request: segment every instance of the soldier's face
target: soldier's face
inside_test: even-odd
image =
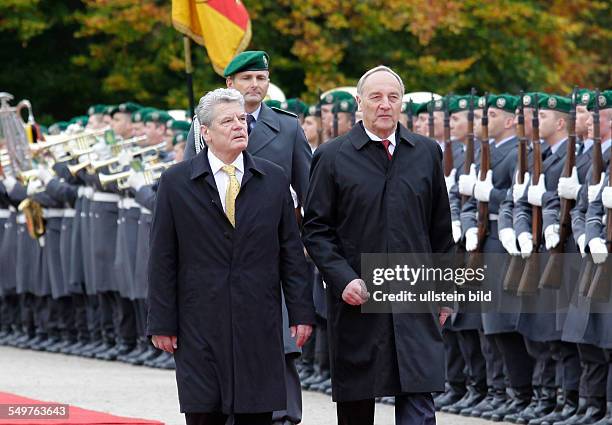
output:
[[[134,137],[145,135],[145,128],[144,123],[140,122],[136,122],[132,123],[132,132]]]
[[[508,113],[503,110],[495,108],[488,108],[488,129],[489,137],[498,140],[496,141],[501,141],[500,137],[501,138],[505,131],[511,129],[514,125],[514,114]]]
[[[451,138],[462,142],[466,140],[468,131],[468,111],[461,111],[453,113],[450,117],[450,130]]]
[[[398,81],[393,75],[388,72],[381,71],[373,74],[368,77],[363,85],[361,95],[357,96],[359,108],[363,113],[363,120],[365,127],[381,137],[387,137],[394,132],[397,126],[401,109],[403,95]]]
[[[576,119],[575,130],[577,136],[583,138],[587,137],[588,131],[588,127],[587,123],[591,115],[587,108],[582,105],[576,105]]]
[[[565,131],[565,127],[566,123],[561,114],[556,113],[551,110],[540,110],[538,115],[539,119],[539,134],[542,139],[547,140],[561,132]]]
[[[147,122],[144,126],[144,134],[147,136],[146,145],[153,145],[158,144],[162,142],[164,138],[166,129],[165,126],[154,122]]]
[[[111,123],[111,128],[115,133],[123,138],[129,138],[132,136],[131,115],[126,113],[118,112],[113,115]]]
[[[318,119],[314,116],[307,116],[302,124],[302,128],[309,144],[316,145],[318,141],[319,136],[318,135]]]
[[[267,93],[269,86],[269,72],[264,70],[265,71],[248,71],[240,72],[226,79],[226,83],[227,87],[236,89],[242,94],[247,104],[261,103]]]
[[[338,116],[338,136],[348,133],[352,127],[352,125],[351,114],[347,113],[339,113]]]
[[[246,115],[244,108],[237,102],[217,104],[214,108],[214,117],[210,126],[202,125],[201,129],[205,142],[210,148],[219,158],[226,157],[235,157],[247,148],[248,142]]]
[[[533,130],[532,132],[533,127],[532,125],[533,109],[524,107],[523,110],[524,122],[524,126],[525,138],[529,140],[532,138]],[[514,118],[514,124],[518,129],[518,121],[519,111],[517,108]]]
[[[427,125],[428,116],[427,113],[420,113],[417,118],[416,122],[417,124],[415,127],[415,132],[423,136],[428,136]]]
[[[101,114],[95,114],[90,116],[87,124],[85,128],[93,130],[104,128],[108,125],[104,122],[104,116]]]
[[[408,118],[406,114],[405,113],[401,113],[399,118],[399,122],[405,127],[408,127]]]
[[[333,112],[332,114],[333,105],[329,104],[331,105],[321,105],[321,118],[323,127],[327,129],[331,128],[332,123],[333,119]]]
[[[608,108],[610,109],[600,110],[599,116],[600,120],[600,132],[599,136],[600,136],[602,142],[605,141],[611,137],[610,122],[612,119],[612,108]],[[588,131],[588,138],[594,138],[594,124],[593,115],[591,112],[587,121]]]

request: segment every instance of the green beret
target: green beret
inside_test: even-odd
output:
[[[187,131],[187,132],[190,130],[191,124],[190,122],[182,120],[170,120],[170,122],[165,123],[167,127],[174,131],[178,131],[180,132]]]
[[[315,104],[307,107],[307,109],[304,115],[305,117],[308,116],[312,116],[316,117],[320,115],[320,111],[318,106],[319,105]]]
[[[430,100],[432,101],[427,102],[427,111],[429,112],[430,110],[437,111],[443,111],[444,109],[444,99],[440,98],[441,99]]]
[[[408,114],[408,109],[411,104],[412,110],[411,114],[415,115],[418,115],[419,111],[423,104],[421,103],[412,102],[408,101],[409,102],[403,102],[402,104],[401,113],[406,114]]]
[[[422,103],[413,103],[413,108],[415,116],[416,115],[418,115],[422,113],[426,113],[428,112],[428,108],[429,102],[424,102]]]
[[[353,99],[352,95],[350,99],[341,100],[335,103],[332,109],[332,113],[353,113],[357,111],[357,104],[354,98]]]
[[[612,108],[612,90],[607,90],[600,93],[598,99],[599,110],[607,109]],[[594,95],[592,100],[588,106],[588,110],[593,110],[595,105]]]
[[[78,116],[71,119],[68,123],[69,125],[74,124],[78,124],[83,127],[84,127],[87,125],[89,118],[90,117],[83,115],[85,116]]]
[[[545,110],[551,110],[564,113],[569,113],[571,108],[571,99],[567,97],[551,94],[538,94],[538,108]]]
[[[510,94],[500,94],[498,95],[488,95],[487,102],[489,107],[499,109],[514,114],[518,105],[519,98]]]
[[[537,93],[538,99],[542,96],[546,96],[546,94],[542,92],[527,92],[529,93],[524,93],[521,99],[521,100],[523,107],[530,108],[534,108],[535,102],[535,97]],[[518,104],[517,107],[519,106]]]
[[[181,131],[174,136],[173,141],[173,146],[179,143],[188,141],[187,140],[188,134],[188,132]]]
[[[106,113],[107,105],[100,104],[96,104],[89,107],[87,111],[87,115],[91,116],[92,115],[98,114],[102,114]]]
[[[308,107],[304,102],[297,98],[293,98],[285,101],[281,103],[280,108],[287,111],[294,113],[297,115],[305,115],[307,111]]]
[[[331,92],[324,96],[321,100],[321,105],[332,105],[340,101],[345,100],[354,99],[354,97],[348,92],[340,90],[335,91]]]
[[[131,114],[137,111],[143,107],[138,104],[133,102],[126,102],[115,106],[111,111],[110,114],[113,115],[118,112]]]
[[[150,107],[145,107],[140,109],[132,114],[132,122],[143,122],[145,117],[148,113],[156,110],[156,108]]]
[[[576,92],[576,100],[575,98],[576,105],[588,106],[593,100],[595,96],[595,92],[589,89],[578,89]]]
[[[478,108],[478,100],[479,100],[478,96],[464,95],[457,95],[455,96],[451,96],[448,100],[448,108],[450,114],[462,111],[468,111],[470,106],[470,99],[472,99],[473,108],[476,109]]]
[[[282,102],[277,100],[267,99],[268,100],[264,100],[264,102],[267,106],[271,107],[280,108]]]
[[[248,71],[269,70],[269,57],[267,53],[263,51],[244,51],[233,58],[224,70],[223,76],[228,77],[243,71]]]
[[[167,121],[168,121],[172,118],[167,112],[160,110],[153,110],[146,113],[143,117],[143,122],[145,123],[150,122],[154,122],[160,124],[166,125]]]

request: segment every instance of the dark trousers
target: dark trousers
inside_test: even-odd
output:
[[[495,335],[486,335],[482,332],[479,332],[482,353],[485,359],[486,364],[487,384],[489,388],[499,391],[505,391],[506,386],[503,361],[502,353],[500,351],[495,341]]]
[[[416,393],[400,395],[395,397],[395,421],[396,425],[435,425],[435,409],[432,397],[430,393]],[[337,409],[338,425],[373,425],[374,421],[375,399],[367,399],[358,401],[340,402],[337,403]]]
[[[465,369],[468,376],[468,385],[480,392],[486,392],[487,388],[487,384],[486,363],[481,348],[479,332],[476,330],[463,330],[457,332],[457,337],[459,345],[466,367]]]
[[[221,413],[185,413],[186,425],[225,425],[229,416]],[[237,414],[233,415],[233,425],[270,425],[272,420],[272,412],[267,413],[249,414]]]
[[[551,388],[555,387],[556,373],[556,363],[553,358],[553,354],[550,342],[543,342],[533,341],[527,338],[524,338],[527,351],[534,361],[534,365],[532,379],[532,385],[535,387],[546,387]]]
[[[136,336],[141,339],[146,338],[146,314],[147,316],[146,301],[143,299],[136,299],[133,301],[134,313],[135,313],[136,331],[137,331]]]
[[[19,326],[20,322],[19,311],[19,298],[14,290],[5,290],[3,297],[0,304],[0,327],[7,330],[11,329],[15,329]]]
[[[72,302],[74,314],[74,329],[76,333],[76,338],[80,341],[84,341],[89,340],[89,335],[87,315],[87,296],[83,293],[78,293],[72,294]]]
[[[122,297],[119,292],[115,292],[115,301],[117,309],[116,324],[115,331],[119,338],[119,342],[126,344],[134,344],[137,336],[136,321],[136,316],[133,303],[130,299]]]
[[[35,323],[35,303],[37,298],[31,293],[23,293],[19,295],[20,315],[19,320],[23,331],[32,334],[34,333]]]
[[[117,306],[116,308],[114,293],[109,291],[107,291],[98,293],[99,309],[98,308],[99,318],[99,327],[102,339],[107,343],[114,344],[115,340],[115,334],[114,317],[116,314]]]
[[[494,335],[496,344],[503,357],[504,367],[509,382],[509,386],[514,389],[531,393],[532,380],[534,363],[526,349],[523,336],[516,332],[508,332]]]
[[[98,295],[88,295],[86,302],[87,326],[91,341],[99,341],[102,339],[101,332],[101,320],[100,299]]]
[[[557,385],[561,387],[564,391],[578,391],[581,371],[581,367],[577,345],[573,343],[558,341],[551,343],[553,353],[553,357],[557,363]]]
[[[606,390],[608,370],[608,364],[605,357],[605,352],[601,348],[588,344],[578,344],[578,349],[582,370],[579,391],[581,397],[592,398],[602,398],[606,396]]]
[[[466,391],[466,376],[464,372],[466,365],[460,347],[458,340],[458,332],[444,329],[443,332],[444,344],[446,356],[446,379],[452,389],[458,392],[462,393]]]
[[[329,371],[330,367],[329,350],[327,327],[327,320],[317,315],[316,320],[317,325],[315,329],[316,337],[314,353],[315,358],[315,362],[318,367],[320,372]]]

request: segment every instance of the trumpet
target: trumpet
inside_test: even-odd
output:
[[[124,190],[129,188],[127,181],[131,175],[135,173],[134,169],[126,171],[112,174],[99,174],[99,179],[100,183],[103,187],[116,182],[120,190]],[[161,176],[161,172],[175,164],[175,161],[164,163],[158,163],[145,166],[144,173],[146,183],[151,184]]]
[[[50,135],[46,137],[47,141],[43,142],[39,142],[30,146],[30,150],[35,154],[39,154],[44,150],[57,146],[69,143],[75,143],[79,150],[88,150],[91,145],[95,144],[97,141],[96,137],[104,135],[104,134],[107,129],[99,129],[94,131],[88,130],[72,135],[64,135],[54,136]]]
[[[70,165],[67,167],[71,174],[74,176],[80,171],[87,168],[91,166],[91,161],[84,161],[84,162],[72,165]]]
[[[161,144],[141,148],[134,151],[128,151],[128,154],[132,157],[143,155],[150,152],[158,153],[165,148],[165,143],[159,143]],[[96,161],[92,161],[91,166],[92,170],[97,170],[103,167],[112,165],[120,161],[120,157],[116,156],[106,160]]]

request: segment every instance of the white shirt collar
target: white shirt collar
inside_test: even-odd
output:
[[[583,145],[584,145],[583,149],[583,153],[588,151],[593,145],[593,140],[591,139],[587,139],[583,141]]]
[[[516,136],[510,136],[502,140],[498,143],[495,143],[495,139],[492,139],[495,147],[498,147],[507,142],[513,139]]]
[[[222,161],[216,156],[214,154],[209,148],[208,150],[208,158],[211,168],[213,175],[219,172],[226,164]],[[235,167],[240,173],[244,173],[244,162],[243,153],[240,153],[237,158],[233,161],[231,165],[235,166]]]
[[[252,115],[255,119],[256,122],[257,120],[261,110],[261,103],[258,108],[249,115]]]
[[[380,141],[384,139],[382,139],[367,129],[364,124],[363,128],[370,139],[370,140],[375,141]],[[395,135],[395,131],[385,140],[389,140],[390,144],[394,146],[396,145]]]

